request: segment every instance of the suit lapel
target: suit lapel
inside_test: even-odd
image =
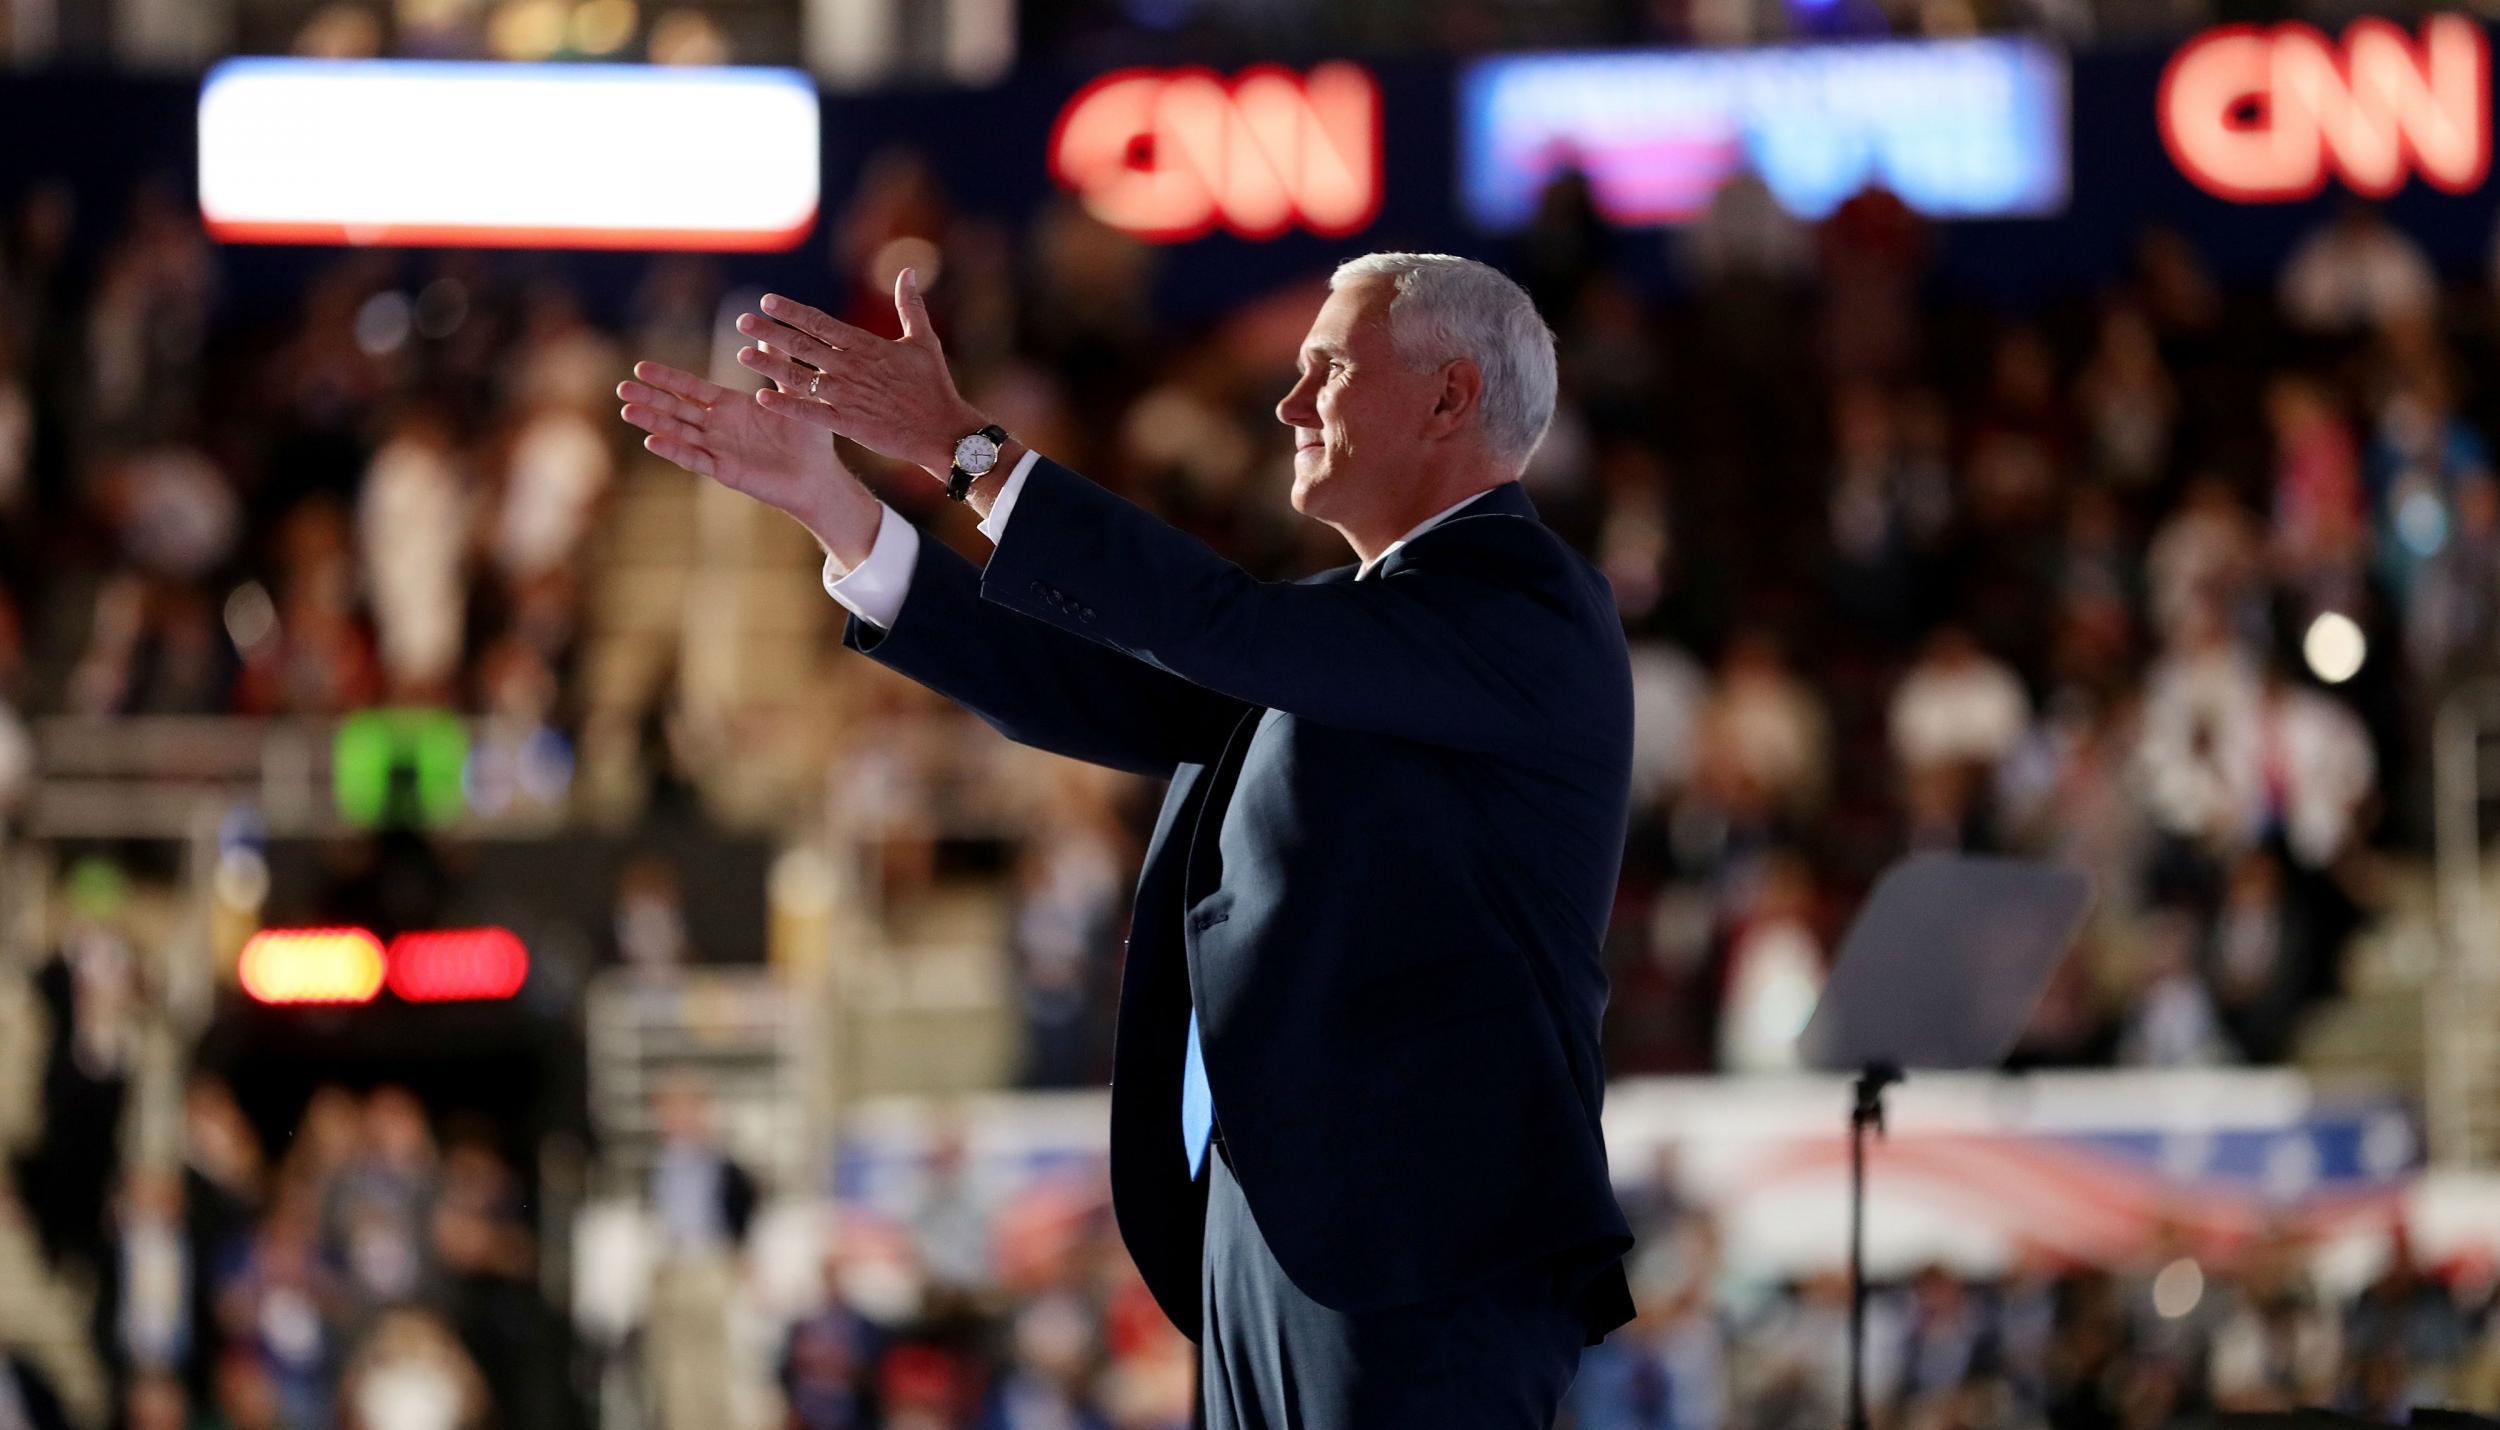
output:
[[[1417,544],[1430,541],[1439,533],[1458,524],[1491,516],[1501,516],[1539,521],[1537,510],[1520,482],[1513,480],[1488,489],[1457,514],[1399,545],[1374,568],[1374,579],[1385,578],[1406,564]]]
[[[1115,1035],[1111,1159],[1115,1212],[1154,1297],[1174,1323],[1194,1339],[1200,1332],[1197,1292],[1206,1181],[1186,1179],[1180,1149],[1181,1071],[1189,1011],[1194,1003],[1191,941],[1182,923],[1193,892],[1202,830],[1220,823],[1250,737],[1264,710],[1253,707],[1241,714],[1214,764],[1177,766],[1146,853],[1124,961]]]
[[[1268,712],[1263,706],[1246,710],[1235,725],[1218,760],[1206,777],[1206,786],[1193,825],[1183,881],[1184,908],[1208,894],[1221,873],[1220,855],[1216,852],[1214,831],[1220,828],[1235,789],[1248,746],[1259,723]]]

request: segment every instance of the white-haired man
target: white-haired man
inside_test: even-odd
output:
[[[771,382],[754,399],[648,363],[618,393],[653,452],[787,510],[827,547],[826,585],[852,613],[844,643],[950,697],[1017,741],[1171,781],[1137,887],[1119,1009],[1111,1117],[1114,1208],[1126,1243],[1161,1306],[1200,1346],[1204,1421],[1215,1427],[1547,1426],[1588,1345],[1631,1315],[1620,1259],[1632,1240],[1610,1188],[1600,1128],[1601,943],[1619,870],[1627,805],[1631,716],[1627,653],[1604,579],[1541,524],[1515,479],[1549,423],[1556,385],[1552,337],[1522,290],[1482,263],[1439,255],[1370,254],[1338,269],[1277,413],[1295,437],[1293,507],[1339,531],[1358,560],[1295,582],[1259,582],[1189,536],[1013,441],[958,395],[910,272],[897,278],[902,339],[890,342],[776,296],[742,319],[744,362]],[[980,512],[993,549],[981,569],[917,534],[832,460],[828,430],[923,467]]]

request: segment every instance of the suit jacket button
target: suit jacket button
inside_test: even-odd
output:
[[[1081,619],[1087,623],[1094,623],[1097,618],[1095,609],[1088,606],[1081,609]]]
[[[1029,582],[1029,588],[1031,592],[1037,595],[1044,594],[1045,590],[1044,584],[1037,579],[1035,579]]]

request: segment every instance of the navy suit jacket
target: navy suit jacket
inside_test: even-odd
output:
[[[852,619],[844,643],[950,697],[1019,743],[1170,780],[1137,887],[1116,1029],[1110,1156],[1116,1219],[1148,1286],[1176,1325],[1197,1339],[1204,1180],[1193,1180],[1179,1129],[1187,1023],[1194,1005],[1218,1121],[1247,1203],[1281,1268],[1315,1302],[1352,1313],[1441,1297],[1536,1260],[1555,1265],[1593,1343],[1633,1312],[1620,1263],[1632,1240],[1612,1191],[1601,1130],[1601,946],[1620,870],[1627,814],[1631,708],[1627,651],[1605,579],[1542,524],[1516,482],[1499,487],[1388,555],[1363,583],[1349,564],[1294,583],[1259,582],[1195,539],[1046,458],[1032,465],[1004,534],[983,569],[926,539],[892,631]]]

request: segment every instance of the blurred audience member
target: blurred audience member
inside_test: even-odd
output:
[[[402,1309],[385,1313],[346,1366],[340,1389],[343,1430],[477,1430],[488,1423],[490,1411],[483,1380],[456,1339],[440,1321],[422,1310]]]
[[[731,1375],[733,1303],[738,1295],[737,1260],[758,1201],[757,1181],[720,1145],[707,1095],[692,1082],[674,1081],[654,1095],[653,1116],[660,1144],[651,1174],[650,1195],[661,1239],[661,1255],[653,1280],[646,1364],[654,1418],[661,1430],[716,1430],[734,1416],[736,1386]]]
[[[1890,716],[1891,742],[1907,782],[1943,787],[1945,804],[1958,831],[1981,794],[1992,786],[1995,770],[2025,735],[2030,719],[2029,701],[2013,671],[1987,654],[1964,630],[1947,626],[1930,636],[1921,657],[1895,689]]]
[[[1109,1075],[1091,1056],[1103,1043],[1098,1025],[1105,1009],[1116,1005],[1116,947],[1127,900],[1131,853],[1120,825],[1111,782],[1089,769],[1072,765],[1055,770],[1021,863],[1012,936],[1024,1023],[1023,1085],[1038,1087],[1101,1085]]]
[[[470,498],[454,434],[441,412],[420,404],[401,412],[363,479],[357,510],[360,551],[374,612],[380,661],[393,690],[412,702],[442,703],[449,700],[465,634],[467,562],[471,540]]]
[[[2427,314],[2436,299],[2436,274],[2421,247],[2389,225],[2372,206],[2348,200],[2327,223],[2311,233],[2293,250],[2281,277],[2281,303],[2293,323],[2314,332],[2347,333],[2374,328]]]
[[[333,1263],[343,1268],[348,1285],[368,1310],[404,1303],[416,1293],[427,1273],[427,1213],[437,1192],[435,1146],[424,1108],[404,1088],[386,1086],[369,1093],[362,1108],[357,1150],[329,1183],[324,1209],[325,1238]]]

